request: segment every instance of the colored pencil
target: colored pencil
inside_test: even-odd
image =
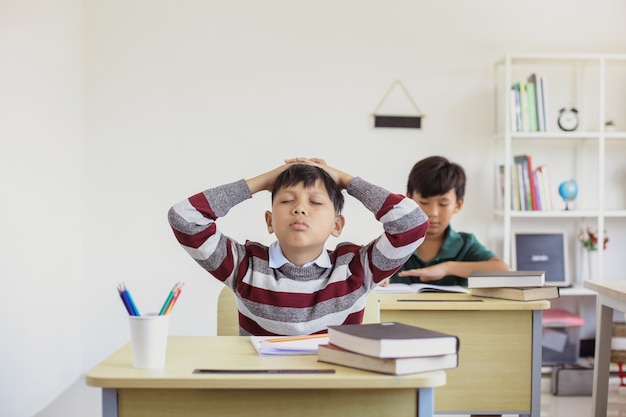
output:
[[[123,293],[123,290],[118,285],[118,291],[119,295],[122,300],[127,311],[129,315],[133,315],[134,313],[132,310],[132,308],[126,297]]]
[[[265,341],[267,342],[274,343],[294,341],[300,340],[304,340],[320,338],[328,337],[328,333],[321,333],[319,334],[306,335],[281,337],[266,339]]]
[[[123,282],[118,286],[118,290],[123,300],[125,305],[126,305],[130,315],[136,316],[140,316],[139,310],[138,310],[130,293]]]
[[[173,300],[183,283],[182,284],[179,280],[174,286],[168,295],[158,315],[162,315],[167,314],[168,309],[172,303]]]
[[[170,314],[171,310],[173,309],[174,305],[176,302],[182,291],[182,289],[183,283],[181,283],[179,287],[178,287],[174,296],[171,300],[165,312],[165,314]]]

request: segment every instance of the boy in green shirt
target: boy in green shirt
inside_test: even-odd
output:
[[[491,251],[481,244],[473,234],[454,231],[450,225],[451,217],[460,211],[464,202],[466,176],[462,167],[440,156],[432,156],[417,162],[409,174],[407,186],[407,197],[414,199],[429,218],[429,225],[425,239],[400,270],[390,278],[389,283],[405,283],[426,282],[439,285],[458,285],[467,286],[467,278],[473,270],[510,270],[509,266]]]

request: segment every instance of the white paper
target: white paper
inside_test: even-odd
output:
[[[316,355],[319,344],[328,344],[328,336],[321,337],[317,335],[312,335],[311,337],[307,337],[295,339],[290,336],[250,336],[250,341],[258,353],[262,356],[289,355]]]

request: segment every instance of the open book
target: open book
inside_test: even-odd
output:
[[[433,292],[443,292],[466,293],[470,293],[467,288],[457,285],[439,285],[424,283],[415,283],[411,284],[397,283],[391,283],[384,287],[380,286],[374,287],[377,294],[392,293],[410,293]]]
[[[328,333],[322,334],[318,334],[298,336],[250,336],[250,342],[258,353],[262,356],[299,355],[317,355],[318,345],[328,343]]]

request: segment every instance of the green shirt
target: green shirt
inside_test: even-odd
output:
[[[438,254],[430,261],[426,262],[421,259],[416,251],[412,254],[408,261],[402,266],[398,272],[405,270],[418,269],[442,263],[448,261],[460,261],[469,262],[486,261],[496,256],[493,252],[481,244],[473,234],[462,232],[456,232],[448,225],[443,244]],[[429,281],[429,283],[439,285],[458,285],[467,286],[467,278],[450,275],[436,281]],[[395,283],[412,283],[421,282],[420,277],[398,277],[397,272],[391,277],[390,282]]]

